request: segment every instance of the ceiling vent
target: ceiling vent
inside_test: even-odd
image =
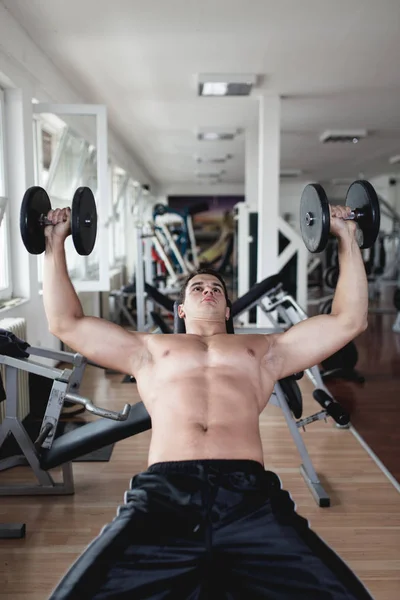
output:
[[[250,95],[253,86],[256,82],[256,76],[252,74],[200,74],[198,78],[198,95],[203,97],[218,96],[246,96]]]
[[[284,169],[280,171],[280,178],[283,179],[296,178],[303,174],[303,171],[299,169]]]
[[[216,172],[196,172],[196,176],[201,179],[209,179],[218,178],[224,174],[226,172],[223,170]]]
[[[351,143],[355,144],[367,136],[367,130],[328,130],[323,133],[320,137],[320,142],[325,143]]]

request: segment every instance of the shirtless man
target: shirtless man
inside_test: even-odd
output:
[[[139,393],[152,419],[152,433],[147,470],[135,476],[118,515],[99,535],[68,572],[52,595],[50,600],[156,599],[242,598],[248,600],[263,598],[278,600],[296,598],[307,600],[372,598],[339,557],[320,540],[297,513],[288,493],[282,490],[278,476],[265,470],[258,418],[265,407],[277,380],[320,363],[366,329],[368,308],[367,281],[362,256],[355,237],[356,223],[341,219],[350,208],[331,207],[331,231],[339,237],[340,274],[330,315],[315,316],[277,335],[227,335],[226,322],[229,317],[226,288],[222,279],[211,271],[193,274],[184,288],[178,315],[184,319],[187,335],[155,335],[128,331],[107,321],[85,316],[67,272],[63,240],[70,234],[69,209],[50,211],[49,216],[54,225],[46,228],[43,298],[50,331],[73,349],[100,365],[135,375]]]

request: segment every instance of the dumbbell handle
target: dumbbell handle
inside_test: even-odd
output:
[[[55,225],[53,223],[46,215],[42,214],[39,217],[39,223],[44,226],[51,226]],[[63,222],[66,222],[67,220],[68,219],[63,219]]]
[[[52,226],[54,225],[52,221],[46,216],[46,215],[42,214],[39,217],[39,223],[44,226]],[[91,226],[92,222],[91,218],[89,217],[88,217],[84,219],[83,224],[88,227]],[[64,218],[62,222],[66,222],[68,220]]]
[[[351,212],[351,214],[344,217],[343,216],[343,220],[351,220],[358,221],[362,219],[365,215],[365,213],[359,209],[355,209],[355,210]],[[307,212],[305,216],[305,221],[308,226],[312,225],[315,219],[313,213],[309,212]]]
[[[365,216],[365,213],[362,211],[358,209],[353,210],[350,215],[343,217],[343,220],[353,220],[357,221],[361,219]]]

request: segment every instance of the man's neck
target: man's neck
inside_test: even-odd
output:
[[[192,334],[201,336],[205,337],[209,337],[214,335],[227,333],[226,326],[226,321],[223,322],[219,321],[212,321],[204,319],[199,318],[197,319],[191,319],[190,321],[186,321],[185,325],[187,334]]]

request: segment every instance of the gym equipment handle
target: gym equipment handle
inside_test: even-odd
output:
[[[70,393],[65,394],[65,400],[82,405],[91,413],[98,416],[107,418],[118,421],[123,421],[127,419],[132,405],[126,404],[125,405],[121,412],[112,411],[95,406],[91,401],[83,397],[76,394]]]
[[[344,410],[340,404],[332,399],[325,391],[320,389],[316,389],[313,393],[314,399],[325,409],[329,416],[331,416],[339,425],[343,426],[347,425],[350,421],[350,415]]]
[[[37,451],[40,451],[42,444],[48,436],[53,429],[54,427],[52,423],[51,422],[47,422],[44,426],[36,440],[35,439],[34,445]]]

